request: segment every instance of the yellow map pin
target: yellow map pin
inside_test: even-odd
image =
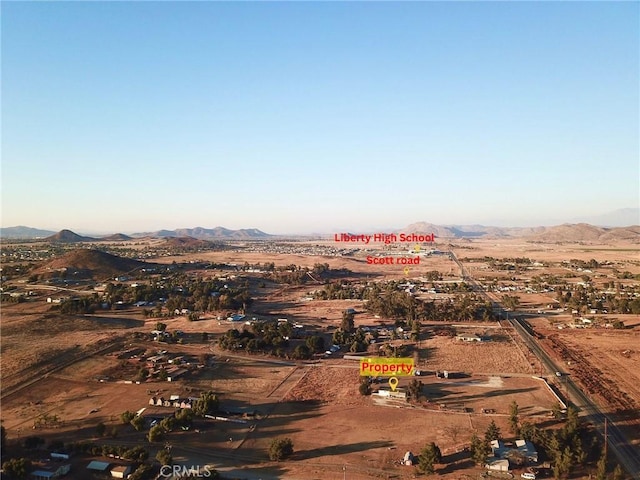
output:
[[[405,275],[408,276],[409,272],[410,272],[410,268],[409,267],[405,267],[404,270]]]
[[[394,391],[395,391],[397,387],[398,383],[398,379],[395,377],[390,377],[388,381],[389,384],[393,392]]]
[[[420,245],[416,244],[414,247],[414,252],[419,253],[421,249]]]

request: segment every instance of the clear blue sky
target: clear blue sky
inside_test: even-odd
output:
[[[2,2],[2,225],[107,233],[195,227],[259,228],[270,233],[357,231],[404,226],[417,220],[443,224],[548,225],[640,204],[639,139],[639,2],[492,3],[246,2]]]

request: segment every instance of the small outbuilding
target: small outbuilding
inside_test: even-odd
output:
[[[106,462],[98,461],[93,460],[89,463],[86,468],[89,470],[96,472],[107,472],[111,464]]]
[[[401,462],[405,465],[411,466],[416,464],[416,458],[411,451],[407,451],[404,456],[403,458],[403,462]]]
[[[504,472],[508,472],[510,465],[508,459],[490,459],[485,466],[486,469],[492,471]]]
[[[115,478],[120,478],[124,479],[128,477],[132,470],[132,467],[129,465],[120,465],[113,467],[111,470],[111,476]]]
[[[64,464],[66,465],[61,465],[54,469],[48,467],[44,468],[40,468],[32,472],[31,473],[31,477],[35,480],[49,480],[58,478],[63,476],[70,472],[71,466],[70,464]]]

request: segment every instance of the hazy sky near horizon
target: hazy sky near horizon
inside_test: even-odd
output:
[[[413,222],[525,226],[554,224],[640,204],[640,116],[639,111],[640,3],[634,2],[2,2],[2,227],[23,225],[54,230],[68,228],[83,232],[137,232],[188,227],[258,228],[269,233],[305,233],[401,227]]]

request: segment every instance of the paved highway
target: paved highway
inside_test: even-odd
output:
[[[588,415],[591,422],[600,433],[605,437],[605,421],[607,425],[606,439],[608,443],[609,451],[614,453],[622,467],[636,480],[640,480],[640,448],[632,446],[621,431],[579,387],[567,376],[561,376],[562,381],[568,392],[570,399],[580,410]],[[536,339],[529,331],[524,321],[515,317],[509,320],[527,346],[538,358],[551,374],[562,371],[538,343]],[[502,316],[505,312],[497,299],[488,294],[480,284],[471,277],[463,265],[458,259],[454,252],[450,251],[451,258],[459,267],[463,278],[473,286],[476,293],[482,295],[494,305],[494,311]]]
[[[633,478],[640,480],[640,449],[631,445],[622,432],[576,384],[569,376],[562,376],[561,379],[567,390],[571,400],[577,407],[588,415],[589,419],[600,433],[604,436],[605,430],[605,421],[607,424],[607,436],[609,451],[614,453],[621,464]],[[541,361],[551,373],[562,371],[540,346],[535,338],[529,332],[523,320],[514,318],[509,320],[523,340],[531,350]]]

